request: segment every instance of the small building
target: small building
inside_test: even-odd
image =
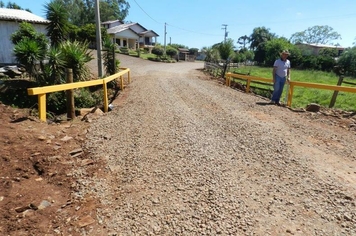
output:
[[[37,32],[46,34],[47,31],[46,28],[49,23],[49,21],[41,17],[27,11],[23,10],[14,9],[0,8],[0,36],[1,34],[0,41],[0,64],[6,65],[7,64],[16,64],[17,62],[15,57],[13,53],[14,46],[11,40],[11,35],[16,32],[19,28],[20,23],[25,22],[31,23],[34,27]]]
[[[342,55],[341,54],[345,49],[344,47],[332,45],[318,44],[311,44],[301,43],[297,43],[296,46],[304,52],[307,52],[312,55],[319,55],[320,50],[325,49],[334,49],[338,50],[338,56]]]
[[[138,23],[125,23],[119,20],[114,21],[110,21],[104,22],[103,21],[102,26],[107,29],[107,32],[116,44],[120,47],[126,47],[130,49],[145,48],[151,49],[156,43],[159,35],[152,30],[148,30]]]

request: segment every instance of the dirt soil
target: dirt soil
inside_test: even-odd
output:
[[[100,175],[104,163],[97,163],[90,159],[82,148],[86,133],[90,123],[83,121],[79,117],[71,122],[54,123],[50,124],[41,121],[36,117],[30,116],[28,110],[12,108],[0,103],[0,141],[1,145],[0,154],[0,235],[53,235],[57,228],[59,234],[63,228],[71,229],[72,235],[80,235],[81,230],[88,226],[95,227],[95,220],[91,217],[99,203],[90,196],[79,202],[73,194],[76,179],[70,174],[72,169],[79,166],[84,167],[93,175]],[[320,119],[322,124],[342,127],[349,132],[356,132],[355,116],[351,113],[345,113],[341,111],[329,110],[323,110],[320,114],[303,112],[305,119]],[[123,99],[119,95],[118,99]]]
[[[77,202],[71,194],[72,190],[72,184],[76,182],[69,173],[71,169],[80,166],[86,165],[90,172],[97,167],[91,160],[86,159],[86,155],[81,148],[81,143],[83,142],[88,124],[78,119],[72,122],[58,124],[41,122],[38,118],[29,116],[29,111],[24,109],[15,109],[0,103],[0,118],[1,122],[0,137],[1,148],[0,155],[0,235],[45,235],[57,228],[70,227],[80,227],[79,224],[84,224],[80,220],[95,208],[96,203],[88,198],[86,202]]]

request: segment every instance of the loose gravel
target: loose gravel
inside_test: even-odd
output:
[[[102,205],[97,210],[97,220],[101,227],[82,230],[84,235],[356,235],[356,170],[355,133],[311,119],[282,107],[267,105],[267,100],[226,87],[220,81],[210,79],[202,73],[203,63],[182,62],[169,64],[149,62],[121,55],[121,65],[130,68],[133,81],[118,97],[119,103],[114,103],[114,109],[92,124],[88,132],[85,147],[90,153],[91,159],[106,161],[105,176],[89,177],[79,168],[76,172],[77,176],[82,176],[77,196],[93,195],[99,199]]]

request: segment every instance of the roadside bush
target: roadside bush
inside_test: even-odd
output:
[[[176,48],[171,47],[167,47],[166,52],[167,55],[170,56],[171,59],[178,54],[178,50],[174,49]]]
[[[81,89],[77,89],[74,95],[74,100],[75,108],[90,108],[101,104],[103,99],[103,91],[99,90],[95,92],[91,92],[89,88],[79,88]],[[53,113],[57,115],[61,114],[66,113],[67,109],[66,105],[67,101],[66,96],[66,92],[64,91],[59,91],[61,92],[56,92],[48,94],[47,105],[47,107],[48,111]]]
[[[162,57],[164,53],[164,49],[160,46],[155,46],[152,50],[152,54],[154,54],[158,57],[160,58]]]

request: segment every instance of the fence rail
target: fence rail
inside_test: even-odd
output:
[[[32,88],[27,89],[29,95],[38,95],[38,103],[39,117],[42,121],[46,121],[46,94],[49,93],[68,90],[86,87],[94,86],[99,85],[103,85],[104,94],[103,98],[104,102],[104,112],[108,112],[108,104],[107,83],[116,79],[120,79],[120,89],[124,89],[125,85],[124,84],[124,75],[126,75],[127,73],[128,83],[131,83],[130,70],[129,68],[120,68],[121,71],[115,74],[102,79],[80,82],[71,83],[63,84],[48,86]]]
[[[289,89],[287,97],[287,106],[291,107],[293,94],[294,87],[304,87],[317,89],[321,89],[335,91],[340,91],[347,92],[356,93],[356,87],[339,86],[335,85],[331,85],[314,83],[302,82],[294,81],[290,81],[289,85]],[[273,85],[273,80],[271,79],[264,78],[246,75],[236,74],[228,72],[225,77],[226,79],[226,85],[230,87],[231,86],[231,82],[234,78],[238,79],[242,79],[247,81],[246,88],[246,92],[248,93],[250,89],[251,80],[252,81],[260,81],[272,83],[270,84]]]

